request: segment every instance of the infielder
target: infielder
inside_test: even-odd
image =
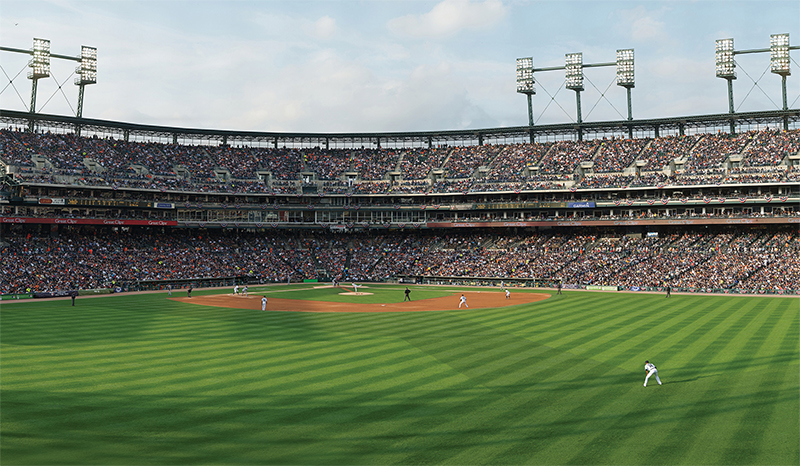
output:
[[[357,295],[358,291],[358,285],[355,283],[353,283],[354,291]]]
[[[469,307],[466,302],[466,297],[462,294],[460,298],[459,307],[460,309],[462,305],[462,304],[467,308]]]
[[[505,291],[505,295],[506,299],[510,299],[510,290],[506,289]]]
[[[265,311],[266,309],[267,304],[268,300],[266,296],[262,296],[261,303],[262,311]]]
[[[248,291],[248,288],[246,284],[243,288],[243,296],[248,296],[247,289]]]
[[[237,285],[235,285],[233,289],[233,293],[234,295],[238,295],[239,293],[239,286]]]
[[[658,371],[655,365],[646,360],[645,366],[645,370],[647,374],[643,385],[645,388],[650,377],[654,375],[659,385],[663,385],[658,376]]]

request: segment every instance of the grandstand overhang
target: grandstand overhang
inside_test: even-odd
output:
[[[306,133],[238,131],[172,127],[139,124],[56,115],[39,114],[10,110],[0,110],[0,123],[6,127],[27,127],[32,121],[44,130],[68,133],[80,126],[85,134],[95,134],[124,139],[136,137],[140,140],[177,140],[214,145],[257,145],[311,147],[324,147],[331,143],[345,147],[397,147],[434,145],[470,145],[518,142],[527,142],[532,131],[537,138],[576,139],[580,131],[585,137],[615,135],[624,135],[630,131],[638,135],[646,136],[688,131],[694,129],[724,128],[731,124],[743,127],[763,125],[797,125],[800,120],[800,109],[779,110],[661,118],[596,122],[569,123],[546,125],[476,129],[410,132],[358,133]]]

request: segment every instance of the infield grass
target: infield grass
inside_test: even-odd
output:
[[[800,463],[800,301],[796,298],[642,294],[566,292],[561,296],[509,308],[413,313],[290,313],[207,307],[166,300],[166,293],[79,299],[73,308],[68,300],[3,303],[0,312],[0,455],[3,464],[644,464],[795,465]],[[403,287],[370,285],[368,296],[335,296],[355,302],[401,302]],[[301,285],[263,288],[272,296],[320,299],[326,292]],[[644,389],[644,359],[653,360],[665,385],[659,387],[653,377]],[[414,300],[447,292],[437,288],[413,287]]]

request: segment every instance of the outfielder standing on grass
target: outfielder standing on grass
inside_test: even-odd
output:
[[[650,377],[654,375],[659,385],[663,385],[658,376],[658,371],[655,365],[646,360],[645,367],[645,371],[647,374],[643,385],[645,388]]]

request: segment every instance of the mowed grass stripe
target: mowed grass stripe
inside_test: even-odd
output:
[[[465,348],[470,348],[468,346]]]
[[[756,386],[764,384],[771,375],[762,371],[752,371],[745,374],[743,366],[732,369],[725,368],[724,364],[733,361],[743,361],[757,353],[766,340],[759,333],[767,334],[774,327],[776,315],[765,309],[766,301],[744,301],[739,300],[731,302],[734,306],[741,304],[741,312],[746,312],[748,316],[741,319],[729,328],[728,332],[737,331],[736,336],[724,345],[720,345],[719,355],[725,355],[724,359],[717,356],[715,364],[723,366],[723,376],[715,383],[733,387],[730,392],[738,395],[732,397],[724,406],[720,403],[711,403],[715,410],[715,424],[748,426],[747,431],[757,433],[762,416],[764,393]],[[732,461],[731,451],[740,450],[745,443],[735,429],[721,430],[710,424],[705,430],[696,432],[695,446],[690,452],[689,459],[699,460],[703,459],[724,464],[751,464],[759,455],[756,448],[751,448],[749,453],[739,453],[738,461]],[[754,464],[764,464],[758,461]]]
[[[551,346],[572,348],[576,351],[580,351],[579,346],[584,342],[598,337],[603,338],[608,332],[608,326],[618,326],[629,331],[648,331],[650,327],[660,319],[663,318],[660,313],[665,310],[669,311],[669,305],[663,304],[646,313],[634,311],[628,306],[613,305],[613,300],[608,296],[601,295],[605,299],[596,307],[597,311],[582,319],[579,325],[566,326],[567,333],[558,338],[549,337],[544,340]]]
[[[765,340],[758,353],[754,354],[753,357],[760,358],[769,357],[772,355],[784,355],[789,354],[794,350],[800,348],[800,315],[800,303],[792,300],[779,300],[771,301],[765,311],[770,313],[776,320],[775,324],[767,335],[764,336]]]
[[[634,464],[651,463],[655,461],[660,461],[664,458],[654,452],[652,456],[646,455],[637,455],[636,452],[642,451],[637,445],[647,445],[659,440],[653,438],[652,432],[648,429],[638,429],[632,432],[625,432],[625,436],[631,435],[627,448],[622,448],[623,451],[634,452],[633,457],[629,454],[620,456],[612,456],[602,462],[610,464]],[[655,389],[659,390],[656,395],[660,398],[664,393],[660,390],[680,389],[681,385],[669,382],[680,382],[675,375],[670,375],[671,365],[665,364],[659,366],[663,369],[659,373],[665,379],[666,387],[655,387],[641,390],[649,391],[648,396]],[[594,456],[596,463],[600,457],[593,447],[572,460],[580,462]],[[614,426],[610,426],[609,438],[604,437],[598,440],[599,445],[607,444],[622,435],[622,431],[614,435]],[[687,324],[695,320],[696,316],[701,316],[705,319],[709,319],[713,316],[708,313],[709,309],[696,309],[697,311],[692,319],[687,319]],[[647,411],[643,405],[642,417],[659,419],[658,411],[654,410]],[[673,446],[677,452],[685,446],[677,442]],[[669,361],[667,354],[658,359],[650,358],[656,360]],[[626,421],[619,424],[623,432],[630,429],[625,429]],[[684,341],[673,346],[678,347],[686,346]],[[641,365],[642,361],[635,361],[637,368]],[[666,446],[663,450],[668,452],[671,447]],[[638,377],[639,381],[643,380],[643,374]],[[675,422],[668,419],[663,420],[667,422]],[[656,383],[651,379],[651,385]],[[691,329],[691,324],[686,327]],[[690,309],[685,310],[688,314]],[[666,373],[664,367],[668,368]],[[696,321],[702,323],[702,320]],[[691,337],[686,339],[695,339]]]
[[[563,435],[562,428],[566,427],[572,431],[584,429],[590,434],[605,423],[606,404],[615,403],[615,397],[607,397],[606,390],[617,391],[624,390],[626,382],[624,373],[614,366],[602,365],[587,368],[586,361],[574,357],[567,365],[570,369],[559,374],[560,381],[548,383],[534,373],[526,374],[525,378],[517,381],[503,392],[506,407],[495,409],[490,424],[504,426],[485,442],[461,453],[453,459],[453,463],[463,463],[471,457],[481,458],[481,463],[494,464],[499,457],[511,457],[513,462],[522,463],[530,461],[540,447],[535,446],[539,439],[551,443]],[[583,426],[576,424],[566,426],[561,422],[565,406],[585,412]],[[533,443],[532,448],[520,451],[509,446],[510,438]],[[547,398],[536,405],[532,415],[520,417],[513,413],[529,411],[533,394],[537,400],[541,395]],[[598,379],[605,379],[604,383],[594,383]],[[592,413],[599,413],[593,417]]]
[[[294,424],[299,421],[306,423],[312,421],[318,435],[326,438],[330,436],[347,445],[347,439],[352,438],[351,430],[364,431],[363,423],[370,424],[389,417],[391,422],[381,423],[386,437],[404,436],[408,432],[405,419],[413,422],[421,418],[422,412],[416,414],[415,409],[421,410],[428,414],[432,414],[431,399],[437,399],[437,393],[443,393],[450,397],[455,387],[444,390],[425,391],[417,389],[433,381],[430,375],[426,376],[424,372],[413,370],[414,377],[426,377],[421,380],[406,379],[407,387],[392,387],[391,391],[362,393],[344,400],[330,408],[308,410],[308,417],[294,411],[290,416]],[[389,405],[382,401],[387,399],[387,394],[396,400],[389,400]],[[370,429],[369,437],[374,438],[375,433]],[[313,452],[314,448],[300,450]],[[358,412],[356,419],[349,417]],[[463,377],[459,385],[464,386]],[[374,448],[368,451],[382,451]],[[280,457],[278,462],[283,462],[284,458]],[[462,389],[454,393],[463,393]],[[341,393],[335,390],[331,393]],[[408,396],[401,396],[404,392]]]
[[[764,376],[758,392],[754,395],[755,401],[744,417],[756,425],[755,429],[750,425],[741,425],[734,442],[740,437],[751,446],[753,450],[758,449],[761,454],[756,458],[735,458],[762,464],[800,464],[800,452],[797,448],[797,440],[800,436],[800,406],[797,402],[797,397],[800,392],[800,360],[797,356],[800,345],[800,314],[797,309],[797,302],[785,301],[770,302],[772,309],[782,317],[762,346],[759,354],[764,356],[766,348],[772,348],[773,341],[779,342],[776,349],[775,370],[764,370]]]
[[[681,378],[696,376],[702,373],[706,376],[718,366],[711,363],[710,356],[719,352],[720,339],[728,342],[730,337],[723,338],[723,333],[747,315],[741,312],[741,308],[726,300],[719,301],[708,301],[705,306],[699,307],[694,311],[703,317],[686,327],[682,333],[683,338],[676,339],[672,345],[665,347],[652,358],[656,361],[669,361],[669,366],[677,371],[679,369]],[[697,306],[694,302],[691,306]],[[698,361],[698,355],[702,356]]]
[[[748,373],[749,382],[758,381],[758,385],[753,390],[747,406],[743,407],[739,413],[739,419],[734,419],[738,428],[730,433],[730,437],[725,444],[730,447],[721,452],[722,462],[726,464],[774,464],[782,455],[773,455],[769,452],[774,449],[783,450],[781,441],[792,441],[780,435],[774,439],[771,434],[776,431],[771,421],[777,411],[785,405],[781,402],[788,396],[796,396],[796,391],[782,390],[791,374],[797,374],[797,368],[790,365],[785,365],[775,371]],[[794,441],[799,437],[795,436]]]
[[[57,319],[59,330],[46,333],[46,347],[34,329],[17,333],[5,315],[14,314],[14,326],[25,324],[23,315],[0,312],[3,358],[1,452],[8,463],[102,463],[369,464],[566,464],[579,462],[595,464],[703,463],[705,459],[776,464],[797,464],[799,330],[795,300],[762,298],[749,311],[730,297],[686,296],[647,296],[573,292],[568,296],[512,308],[412,314],[298,314],[207,308],[138,296],[126,299],[124,308],[109,307],[115,298],[95,298],[90,318],[97,325],[85,332],[76,320]],[[752,433],[753,454],[729,454],[663,449],[658,456],[643,455],[642,445],[661,441],[697,414],[697,436],[714,435],[728,443]],[[39,390],[24,379],[40,376],[21,367],[20,358],[46,372],[64,360],[72,364],[87,354],[96,357],[73,371],[89,373],[83,386]],[[130,376],[171,375],[167,359],[183,364],[181,384],[159,383],[147,388],[117,381]],[[665,386],[641,388],[643,356],[657,361]],[[37,303],[24,309],[28,314],[57,314],[66,308]],[[292,379],[292,374],[307,366],[318,377],[309,385]],[[272,389],[270,374],[277,370],[286,375],[280,390]],[[578,330],[583,338],[560,341],[557,348],[546,345]],[[114,316],[114,328],[102,326],[102,313]],[[761,376],[779,366],[786,373],[779,377]],[[328,367],[312,365],[314,360],[333,356]],[[759,426],[745,425],[752,418],[761,419]]]
[[[568,458],[568,452],[574,451],[577,446],[589,441],[596,432],[605,428],[605,421],[602,416],[607,404],[614,403],[615,397],[610,395],[620,392],[622,387],[619,382],[600,385],[581,386],[578,382],[571,386],[565,385],[560,398],[557,402],[560,409],[551,413],[552,417],[548,417],[545,412],[538,412],[530,420],[536,419],[531,426],[516,424],[514,429],[545,440],[526,458],[518,458],[523,462],[539,462],[548,457]],[[500,453],[509,451],[507,447],[494,450],[491,459],[487,457],[487,462],[495,460]],[[616,368],[606,367],[598,370],[598,375],[602,376]],[[577,360],[573,362],[573,368],[580,367]]]
[[[559,338],[567,337],[580,328],[581,324],[587,327],[591,327],[591,322],[595,319],[604,320],[605,316],[587,313],[582,306],[597,307],[608,299],[599,294],[581,301],[572,306],[571,301],[563,300],[556,302],[544,301],[535,303],[526,311],[522,309],[516,313],[508,315],[513,319],[504,319],[496,312],[486,317],[491,317],[486,326],[497,327],[494,319],[499,319],[502,326],[501,330],[511,333],[519,332],[523,335],[536,336],[537,341],[554,346],[552,342]],[[628,315],[629,311],[621,310],[620,315]]]
[[[712,383],[706,383],[692,393],[693,397],[687,394],[686,402],[690,404],[681,421],[668,432],[657,438],[650,437],[649,441],[653,448],[654,458],[662,457],[669,452],[680,451],[681,463],[719,463],[719,448],[724,450],[725,446],[721,441],[718,417],[725,413],[720,409],[727,409],[721,403],[736,396],[736,379],[732,380],[721,366],[720,370],[724,374],[723,381],[715,377]],[[729,300],[721,302],[727,305],[728,313],[711,320],[713,327],[708,329],[693,347],[695,354],[687,356],[689,365],[696,368],[706,367],[718,358],[730,341],[742,332],[744,322],[755,317],[761,311],[757,301],[739,302]]]
[[[109,356],[103,353],[107,347],[94,346],[83,354],[75,354],[67,361],[59,361],[56,369],[42,373],[37,377],[30,377],[29,381],[36,384],[43,384],[54,380],[64,388],[79,388],[82,379],[86,381],[82,383],[102,391],[102,386],[98,386],[103,378],[114,375],[112,383],[125,383],[129,389],[135,389],[136,385],[151,384],[154,378],[160,378],[159,381],[176,381],[178,374],[185,372],[193,362],[208,361],[209,347],[218,349],[235,348],[244,353],[247,349],[241,349],[239,343],[231,342],[221,345],[214,345],[210,343],[205,346],[199,346],[196,342],[177,341],[167,344],[151,345],[149,350],[140,349],[132,354]],[[136,361],[123,367],[119,367],[123,360]],[[146,361],[146,367],[141,366]]]

